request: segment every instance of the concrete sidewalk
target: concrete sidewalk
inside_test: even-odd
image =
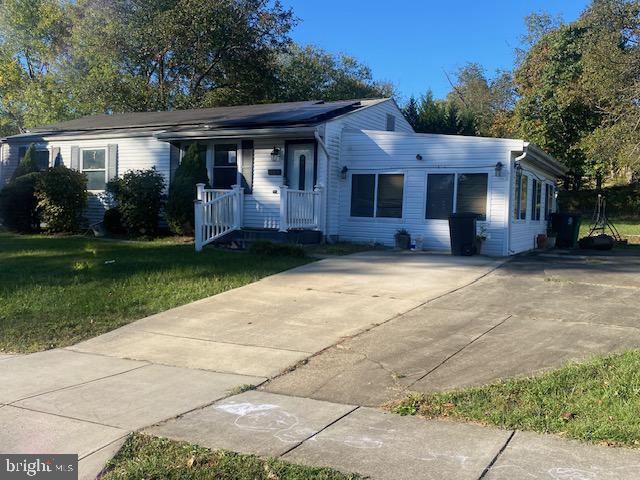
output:
[[[510,431],[452,422],[399,416],[374,409],[261,392],[251,391],[223,400],[205,408],[146,430],[150,434],[193,442],[200,445],[265,456],[279,456],[288,461],[315,466],[331,466],[347,473],[358,473],[377,479],[434,479],[476,480],[480,478],[514,480],[527,478],[557,480],[630,480],[640,478],[640,453],[633,450],[591,446],[546,435]]]

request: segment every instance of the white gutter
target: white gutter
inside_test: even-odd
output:
[[[240,129],[231,129],[227,130],[221,129],[212,129],[208,130],[202,129],[181,132],[169,131],[164,131],[153,134],[159,141],[167,141],[189,139],[231,138],[264,137],[279,137],[281,138],[294,137],[302,135],[312,135],[316,132],[315,127],[274,127],[272,128]]]

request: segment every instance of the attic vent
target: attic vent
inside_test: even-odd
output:
[[[391,114],[387,114],[386,117],[386,131],[395,131],[396,116],[395,118],[395,116]]]

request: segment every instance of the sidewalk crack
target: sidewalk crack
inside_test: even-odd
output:
[[[306,442],[340,421],[360,408],[360,406],[355,406],[355,407],[339,417],[331,422],[325,426],[296,444],[279,455],[280,459],[286,455]]]
[[[504,452],[514,436],[516,432],[514,429],[510,434],[506,441],[483,471],[477,480],[481,480],[486,477],[490,470],[503,452]]]

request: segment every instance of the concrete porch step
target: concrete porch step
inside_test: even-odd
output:
[[[234,243],[240,248],[246,248],[252,243],[258,241],[269,241],[277,243],[312,244],[320,243],[322,239],[322,232],[314,230],[294,230],[283,232],[273,229],[254,229],[243,228],[243,229],[234,231],[222,237],[214,243],[220,245],[230,244]]]

